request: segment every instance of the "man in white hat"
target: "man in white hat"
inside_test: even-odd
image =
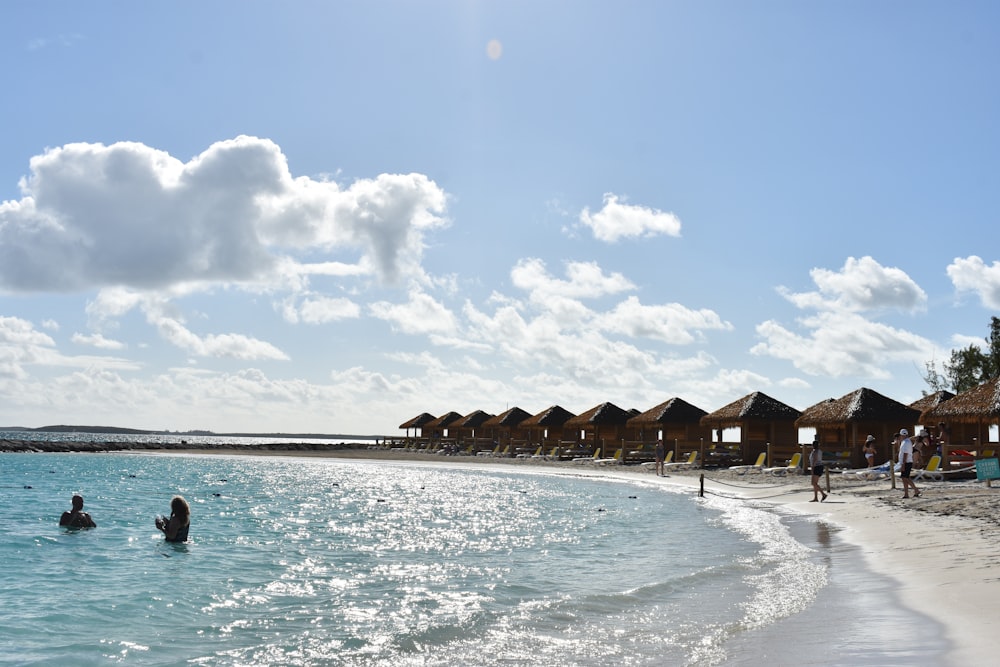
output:
[[[921,493],[913,481],[909,476],[913,466],[913,444],[909,437],[908,430],[904,428],[900,430],[899,434],[902,438],[899,448],[899,460],[901,467],[901,478],[903,486],[904,494],[903,498],[910,498],[909,491],[911,487],[914,493],[914,497],[920,497]]]

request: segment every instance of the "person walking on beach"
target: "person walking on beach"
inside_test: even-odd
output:
[[[875,467],[875,458],[876,452],[874,444],[875,443],[875,439],[873,435],[868,435],[864,447],[863,453],[868,467],[871,468]]]
[[[96,524],[93,520],[89,513],[83,511],[84,501],[83,497],[77,494],[72,496],[71,503],[72,510],[63,512],[60,518],[59,525],[72,528],[95,528]]]
[[[656,444],[655,449],[655,462],[656,460],[655,468],[657,476],[664,476],[665,447],[662,439],[659,439]]]
[[[186,500],[180,496],[174,496],[171,501],[171,513],[169,517],[158,516],[155,521],[156,528],[164,533],[167,542],[187,542],[190,523],[190,508]]]
[[[911,478],[910,474],[913,467],[913,444],[909,437],[907,429],[901,429],[899,435],[902,439],[899,446],[899,455],[898,457],[901,468],[901,479],[903,486],[904,493],[903,498],[910,498],[909,491],[912,487],[914,493],[914,497],[920,497],[921,493]]]
[[[828,495],[820,489],[820,479],[824,472],[823,457],[818,437],[813,440],[813,449],[808,460],[812,471],[811,482],[814,493],[814,498],[809,502],[825,501]],[[822,501],[817,497],[822,494]]]

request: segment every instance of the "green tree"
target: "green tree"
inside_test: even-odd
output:
[[[1000,376],[1000,318],[993,316],[990,323],[990,336],[985,339],[986,345],[985,349],[973,344],[963,349],[952,351],[949,361],[944,363],[944,375],[956,393],[965,391]],[[928,362],[927,367],[928,372],[924,379],[935,391],[940,388],[942,379],[933,362]]]

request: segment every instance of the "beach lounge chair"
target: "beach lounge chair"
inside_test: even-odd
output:
[[[674,462],[669,464],[665,463],[664,465],[664,469],[677,470],[688,469],[692,467],[697,463],[698,451],[693,451],[685,461]]]
[[[575,458],[570,461],[573,463],[592,463],[600,458],[600,448],[596,448],[592,456],[586,457],[581,457]]]
[[[668,450],[664,459],[664,465],[671,463],[673,458],[674,452],[673,450]],[[655,467],[657,462],[653,461],[648,461],[640,464],[641,467]]]
[[[917,470],[913,476],[913,480],[920,480],[927,479],[933,481],[943,481],[944,477],[943,472],[940,468],[941,456],[937,455],[933,455],[924,469]]]
[[[776,466],[762,469],[762,472],[767,474],[778,475],[783,475],[797,471],[801,461],[801,452],[795,452],[785,466]]]
[[[751,465],[744,465],[730,466],[729,470],[735,471],[739,474],[742,475],[746,474],[752,470],[761,471],[763,470],[766,460],[766,452],[761,452],[758,457],[755,463]]]
[[[623,455],[623,449],[618,449],[613,457],[600,459],[595,459],[594,462],[595,465],[621,464]]]

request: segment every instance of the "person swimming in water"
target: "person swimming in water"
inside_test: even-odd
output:
[[[174,496],[171,501],[171,513],[169,517],[158,516],[155,521],[156,528],[164,533],[167,542],[187,542],[190,523],[190,508],[186,500],[180,496]]]
[[[75,494],[71,500],[72,510],[63,512],[60,518],[59,525],[72,528],[95,528],[96,524],[88,513],[83,511],[84,501],[82,496]]]

